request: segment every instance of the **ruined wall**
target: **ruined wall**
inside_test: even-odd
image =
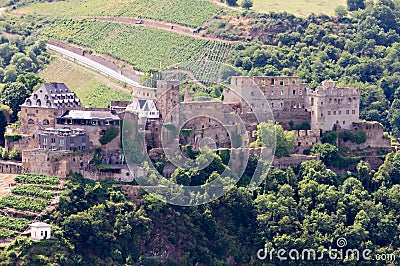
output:
[[[62,152],[60,151],[32,150],[30,151],[22,151],[23,162],[22,163],[24,172],[36,173],[38,174],[53,175],[62,177],[67,175],[70,172],[79,172],[86,167],[93,158],[93,154],[89,152],[85,153]]]
[[[21,174],[22,172],[23,167],[22,163],[12,161],[8,161],[0,160],[0,173],[5,174]]]
[[[293,154],[289,157],[275,158],[273,162],[273,166],[276,168],[285,170],[286,168],[290,167],[294,168],[300,165],[301,163],[312,160],[319,160],[318,156],[309,156],[303,155]]]
[[[311,113],[306,106],[306,92],[307,84],[303,84],[298,77],[289,77],[232,77],[231,87],[224,90],[224,103],[228,104],[238,102],[241,106],[240,114],[242,116],[247,113],[258,112],[272,113],[271,119],[274,119],[281,124],[284,129],[289,130],[291,120],[295,125],[299,125],[305,122],[311,124]],[[250,99],[252,103],[250,107],[243,99]],[[243,98],[239,97],[235,92],[239,93]]]
[[[364,121],[360,121],[362,122],[353,123],[350,129],[352,132],[356,132],[361,131],[365,132],[367,139],[365,143],[358,144],[350,141],[344,142],[339,137],[339,146],[344,146],[352,150],[364,149],[371,148],[391,148],[391,140],[384,137],[384,130],[383,125],[378,122]],[[340,130],[338,133],[340,134]]]
[[[321,139],[321,134],[320,130],[297,130],[299,131],[294,131],[294,153],[302,154],[304,150],[310,150],[314,144],[319,143],[320,143]]]
[[[13,141],[8,139],[9,138],[5,138],[5,148],[9,151],[10,151],[15,148],[19,151],[28,150],[34,149],[39,147],[39,136],[35,135],[23,135],[21,139],[17,141]]]

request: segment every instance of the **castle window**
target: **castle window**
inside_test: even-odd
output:
[[[345,121],[343,121],[343,125],[345,125]]]
[[[332,102],[332,98],[329,99],[329,104],[333,103]]]
[[[280,79],[279,82],[280,86],[283,86],[284,84],[284,83],[283,79]]]
[[[346,115],[349,115],[349,110],[346,110]]]
[[[274,86],[275,84],[275,79],[272,78],[271,81],[271,86]]]
[[[283,90],[281,90],[280,93],[281,96],[283,96]]]
[[[338,115],[341,115],[341,110],[339,110],[338,113]]]
[[[333,115],[336,115],[336,111],[333,111]]]
[[[351,103],[352,102],[351,98],[348,98],[348,102]]]
[[[352,114],[355,114],[356,113],[355,110],[352,110]]]
[[[45,119],[43,121],[43,125],[49,125],[49,120]]]
[[[34,120],[30,119],[28,120],[28,124],[34,124]]]
[[[292,84],[296,84],[296,79],[292,79]]]
[[[293,90],[293,95],[296,95],[296,90]]]
[[[314,98],[311,98],[311,106],[314,106]]]
[[[331,111],[329,111],[328,110],[327,115],[331,115]]]

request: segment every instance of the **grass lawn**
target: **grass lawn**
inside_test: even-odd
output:
[[[286,12],[301,16],[306,16],[312,14],[310,13],[321,14],[334,15],[334,11],[337,6],[341,5],[346,6],[346,0],[283,0],[253,0],[254,4],[252,9],[259,12],[270,12],[272,11],[277,12],[281,12],[286,11]]]
[[[63,82],[73,91],[74,91],[85,107],[108,107],[111,100],[131,100],[131,94],[128,89],[123,88],[119,83],[111,81],[107,78],[91,70],[60,57],[56,57],[44,70],[38,74],[48,82]]]

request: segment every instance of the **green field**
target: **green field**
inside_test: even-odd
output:
[[[87,107],[94,107],[103,108],[108,107],[111,100],[131,100],[131,93],[120,85],[109,80],[108,78],[104,77],[97,73],[82,66],[76,64],[64,58],[57,57],[43,70],[38,74],[48,82],[64,82],[81,100],[83,105]]]
[[[346,1],[344,0],[307,0],[287,0],[283,1],[277,0],[253,0],[254,3],[253,10],[266,13],[269,12],[286,12],[301,16],[306,16],[312,13],[317,14],[322,14],[333,15],[336,7],[340,5],[346,6]]]
[[[138,70],[145,72],[160,69],[160,65],[164,68],[183,62],[201,60],[212,60],[218,62],[225,62],[229,55],[232,48],[230,44],[218,41],[200,39],[183,35],[178,35],[170,32],[125,24],[106,22],[83,20],[67,20],[54,25],[47,25],[42,30],[43,35],[63,41],[73,42],[82,46],[92,48],[98,53],[107,54],[113,57],[127,62],[132,65]]]
[[[71,18],[79,16],[100,16],[145,18],[173,22],[188,26],[197,27],[201,25],[207,20],[219,12],[222,8],[206,0],[116,0],[112,1],[106,0],[70,0],[48,3],[37,3],[17,10],[18,13],[34,13],[54,17]]]

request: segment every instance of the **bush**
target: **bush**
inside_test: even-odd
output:
[[[336,145],[337,139],[338,137],[337,132],[331,131],[327,132],[323,135],[323,136],[321,140],[322,143],[327,143],[332,145]]]
[[[20,140],[22,137],[22,135],[20,134],[5,133],[4,135],[5,139],[8,139],[6,140],[14,142]]]
[[[20,154],[16,148],[15,148],[10,152],[9,157],[9,159],[12,160],[19,160],[20,158]]]
[[[351,132],[353,131],[344,130],[346,131],[341,131],[339,134],[340,139],[344,141],[345,142],[350,141],[354,143],[361,144],[366,142],[367,138],[366,133],[363,131]]]
[[[105,133],[99,140],[102,145],[106,145],[107,144],[117,137],[119,133],[119,128],[115,127],[109,127],[111,128],[107,128]]]

